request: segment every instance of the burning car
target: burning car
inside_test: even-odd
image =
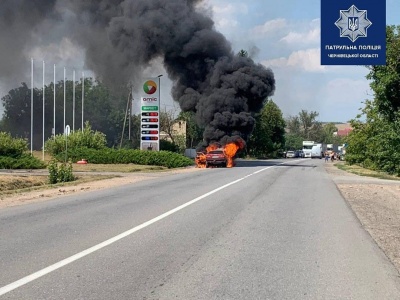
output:
[[[213,166],[221,166],[231,168],[235,166],[234,160],[236,156],[238,150],[244,149],[245,145],[245,141],[240,138],[236,138],[235,141],[230,142],[225,144],[215,143],[209,145],[201,152],[197,152],[195,160],[196,164],[198,168],[205,168]]]
[[[225,154],[225,153],[224,149],[220,148],[208,152],[206,155],[206,167],[218,165],[220,165],[226,168],[228,160]]]

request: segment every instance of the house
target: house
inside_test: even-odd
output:
[[[171,142],[170,134],[171,135],[175,137],[176,136],[183,136],[185,141],[186,139],[186,121],[178,120],[176,120],[173,124],[171,128],[171,132],[169,133],[162,131],[160,133],[160,140],[166,140]]]
[[[340,124],[335,124],[335,127],[339,130],[334,134],[341,137],[349,135],[349,134],[353,129],[350,123],[338,123]]]

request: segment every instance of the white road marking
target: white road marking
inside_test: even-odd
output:
[[[75,261],[99,250],[124,238],[136,232],[161,220],[193,204],[213,194],[241,181],[266,170],[287,163],[286,161],[273,166],[270,166],[252,173],[209,192],[171,210],[135,227],[116,236],[96,245],[76,254],[69,257],[49,266],[16,281],[0,288],[0,296],[31,282],[41,277],[65,266]],[[305,161],[303,160],[294,160],[290,162]]]

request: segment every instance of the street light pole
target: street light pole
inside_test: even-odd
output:
[[[159,80],[159,90],[160,100],[161,98],[161,87],[160,78],[164,75],[162,74],[161,74],[157,76]]]
[[[158,108],[159,113],[160,114],[161,96],[161,82],[160,78],[164,75],[162,74],[161,74],[156,77],[158,77],[159,85],[158,83],[159,95],[159,110]],[[158,147],[157,151],[160,151],[160,128],[158,128],[158,144],[157,142]],[[158,127],[160,127],[160,116],[159,114],[158,118],[158,123],[159,123]]]

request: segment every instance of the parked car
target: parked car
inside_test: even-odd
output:
[[[305,156],[304,152],[302,151],[304,150],[297,150],[298,152],[298,157],[300,158],[304,158]]]
[[[287,151],[286,156],[286,158],[295,158],[295,151]]]
[[[211,151],[206,154],[206,165],[207,167],[211,166],[218,165],[225,167],[227,166],[227,159],[226,157],[223,149],[217,149]]]

